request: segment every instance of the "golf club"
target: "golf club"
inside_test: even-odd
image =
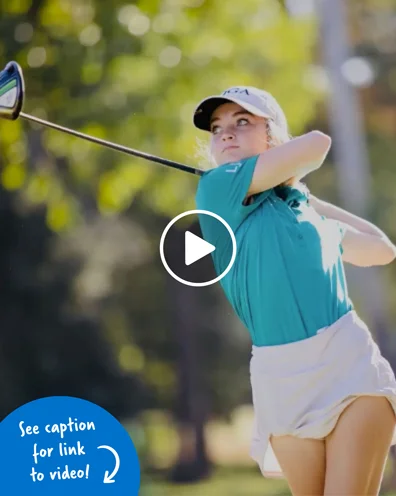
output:
[[[25,95],[25,85],[22,70],[17,62],[11,61],[5,66],[4,70],[0,72],[0,118],[11,120],[15,120],[21,118],[63,132],[126,154],[138,157],[183,171],[198,175],[203,175],[203,170],[159,157],[121,145],[85,134],[59,125],[22,112]]]

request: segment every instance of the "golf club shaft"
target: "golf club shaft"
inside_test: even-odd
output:
[[[39,124],[83,139],[112,149],[123,153],[141,158],[180,170],[198,175],[202,175],[203,170],[172,161],[130,148],[105,140],[88,135],[53,123],[25,113],[20,111],[19,117]]]

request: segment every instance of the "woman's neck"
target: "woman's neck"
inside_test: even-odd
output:
[[[290,186],[292,187],[297,185],[298,181],[296,177],[293,177],[288,180],[280,184],[280,186]]]

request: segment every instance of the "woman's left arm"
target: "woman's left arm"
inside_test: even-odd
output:
[[[310,203],[319,214],[331,219],[336,220],[343,224],[346,230],[342,241],[343,257],[344,261],[357,266],[365,267],[388,264],[394,260],[396,256],[396,247],[380,229],[371,223],[359,217],[331,204],[318,199],[310,194]]]

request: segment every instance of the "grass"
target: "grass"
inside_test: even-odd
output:
[[[290,496],[286,483],[282,480],[264,479],[257,470],[241,469],[220,469],[216,470],[211,478],[206,481],[195,484],[191,484],[177,485],[155,480],[149,482],[145,480],[142,483],[141,490],[138,496]]]
[[[238,468],[232,469],[228,468],[226,469],[217,469],[213,474],[211,478],[206,481],[195,484],[189,484],[177,485],[168,483],[162,480],[149,480],[143,479],[139,496],[290,496],[291,494],[285,481],[272,479],[264,479],[257,470]],[[386,493],[381,492],[381,496],[396,496],[396,492]]]

